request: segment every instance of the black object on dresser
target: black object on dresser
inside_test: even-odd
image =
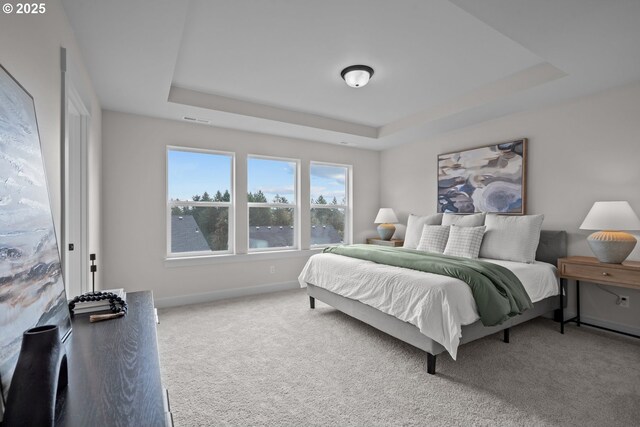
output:
[[[24,332],[21,348],[8,397],[2,426],[8,427],[23,426],[32,426],[50,427],[54,426],[56,403],[59,396],[64,396],[67,380],[67,359],[60,338],[59,327],[55,325],[46,325],[30,329]]]
[[[68,379],[65,401],[58,410],[55,426],[112,426],[116,427],[141,426],[153,427],[171,425],[171,416],[166,399],[166,393],[162,386],[156,334],[156,318],[151,291],[127,293],[128,313],[125,317],[97,323],[90,323],[88,314],[74,316],[72,323],[73,332],[67,341]]]

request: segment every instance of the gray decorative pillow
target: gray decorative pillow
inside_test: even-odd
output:
[[[437,225],[441,224],[443,213],[426,216],[419,216],[411,214],[408,219],[405,235],[403,247],[410,249],[416,249],[420,241],[424,225]]]
[[[443,253],[445,249],[448,240],[450,226],[432,225],[424,225],[422,235],[420,241],[417,247],[417,250],[429,252]]]
[[[544,215],[536,215],[514,216],[489,214],[486,218],[486,231],[480,252],[480,257],[484,258],[497,259],[529,263],[534,262],[537,248],[539,243],[540,236]]]
[[[470,227],[454,225],[450,227],[449,237],[443,254],[447,255],[474,259],[478,257],[485,230],[485,226]]]
[[[485,221],[485,213],[480,213],[467,215],[457,214],[445,213],[442,219],[442,225],[454,225],[464,227],[473,227],[480,226],[484,225]]]

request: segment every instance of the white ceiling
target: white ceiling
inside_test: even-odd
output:
[[[62,0],[104,109],[175,119],[191,116],[209,121],[212,125],[332,143],[346,142],[362,148],[381,149],[421,139],[519,111],[548,105],[640,79],[640,0],[562,0],[541,2],[528,0],[342,0],[184,0]],[[363,63],[376,70],[370,84],[360,89],[349,88],[338,75],[345,66]]]

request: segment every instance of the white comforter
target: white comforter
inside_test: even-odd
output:
[[[442,345],[455,361],[460,340],[462,326],[473,323],[479,319],[476,305],[469,286],[459,279],[397,267],[379,264],[369,261],[328,253],[313,255],[308,261],[299,277],[299,283],[303,288],[309,283],[345,297],[354,299],[416,326],[425,335]],[[554,266],[541,262],[530,264],[500,260],[482,259],[509,268],[520,280],[534,303],[550,296],[558,294],[558,284]]]

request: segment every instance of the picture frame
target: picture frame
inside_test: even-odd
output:
[[[0,170],[4,171],[0,184],[0,284],[0,331],[0,401],[6,402],[25,330],[44,325],[58,325],[60,338],[63,342],[71,332],[70,314],[68,307],[43,158],[34,99],[4,67],[0,64]],[[0,403],[0,420],[3,413]]]
[[[529,141],[525,138],[520,139],[441,154],[437,157],[437,212],[444,213],[471,214],[481,212],[511,215],[526,215],[527,199],[526,194],[527,146]]]

